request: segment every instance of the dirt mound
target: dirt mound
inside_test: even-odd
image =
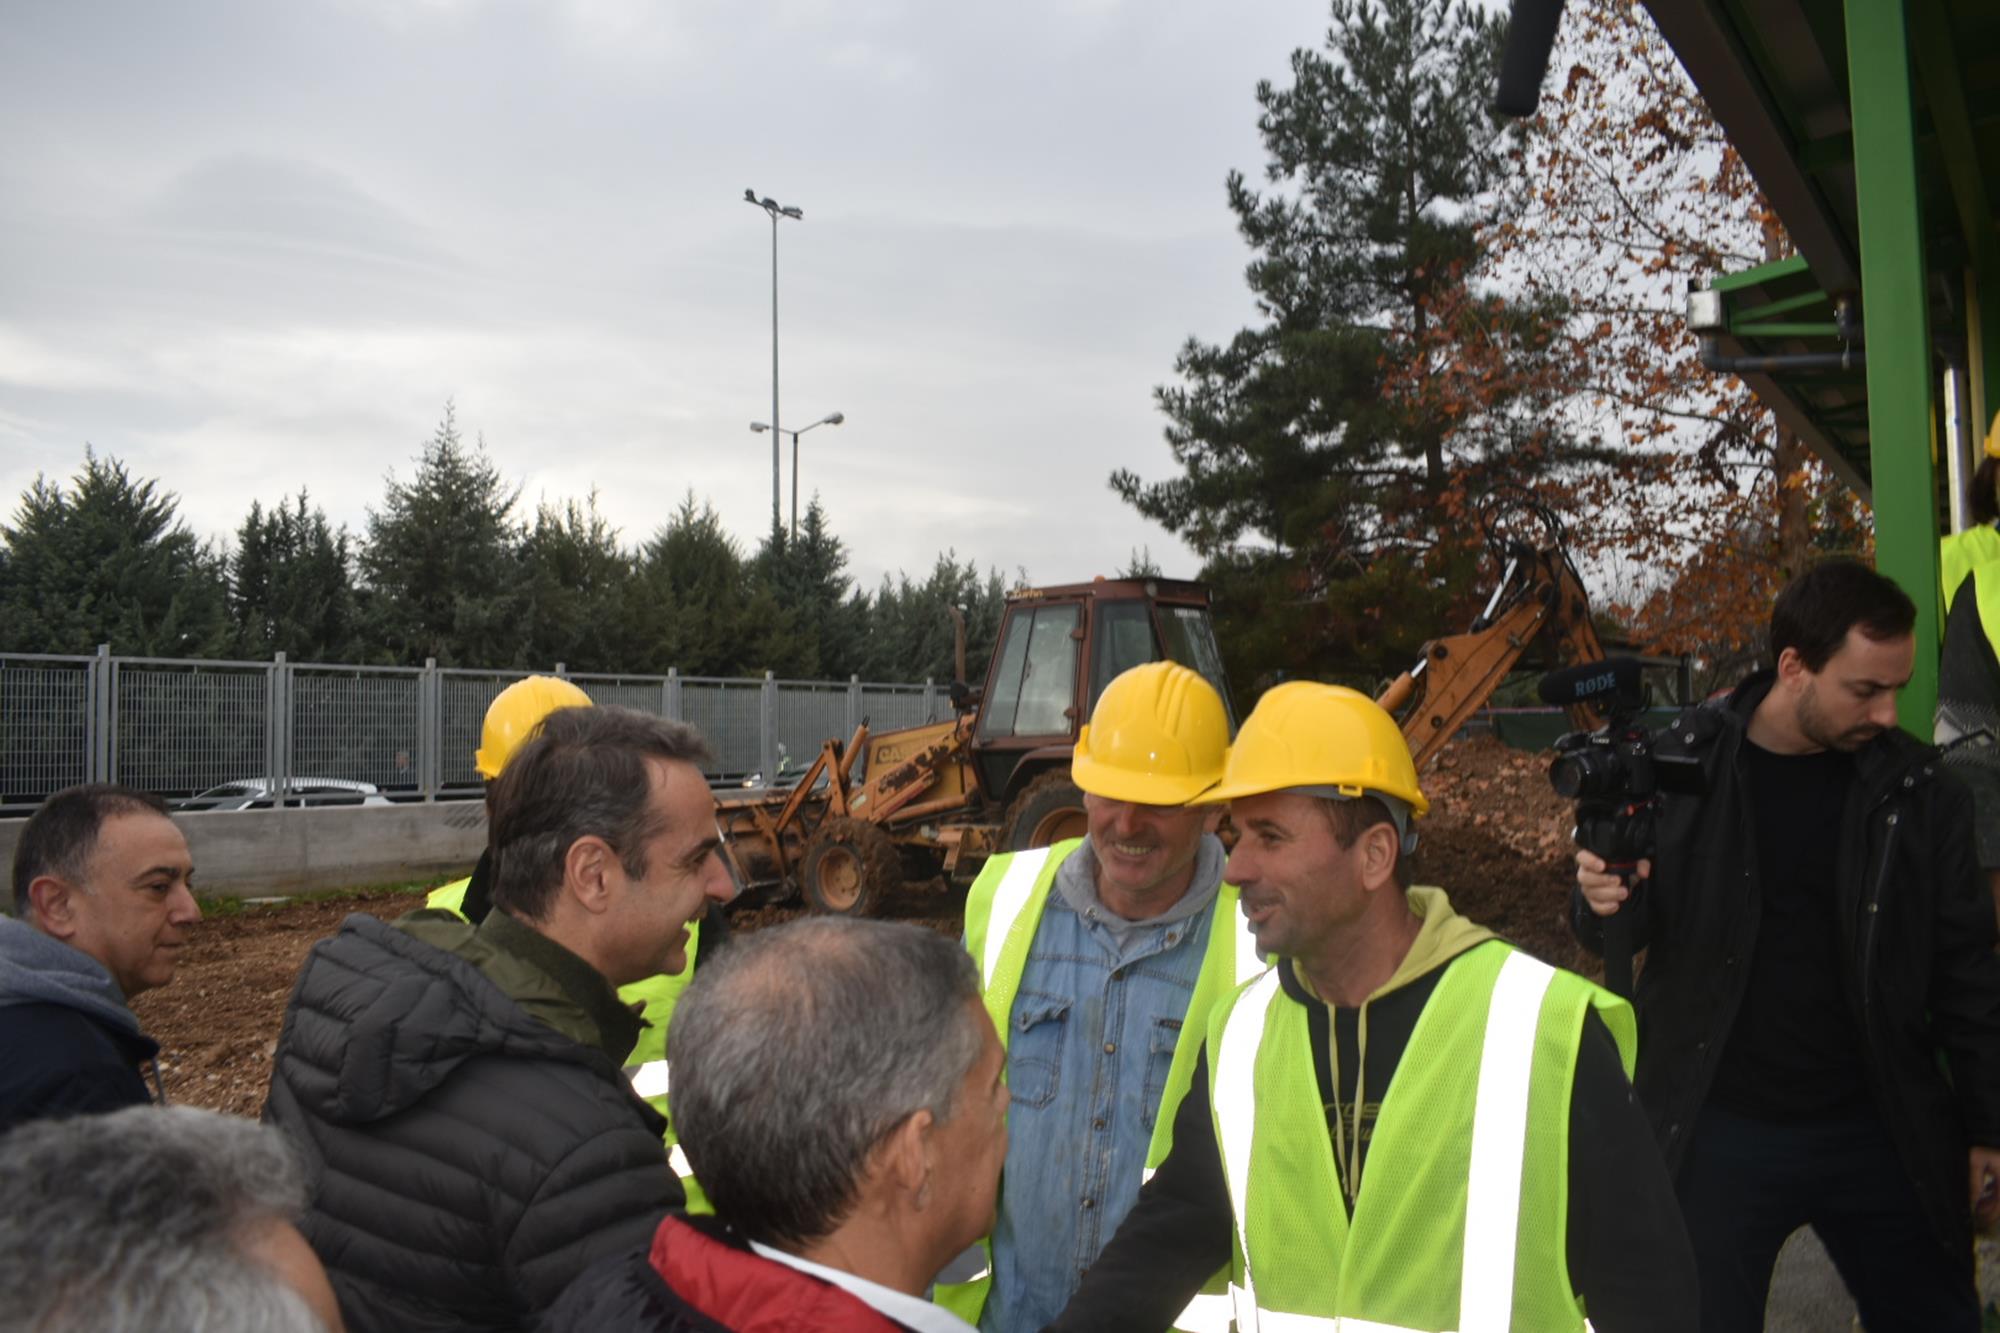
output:
[[[391,919],[422,904],[420,896],[399,894],[304,901],[216,916],[197,927],[173,985],[140,997],[134,1006],[145,1028],[161,1042],[164,1077],[173,1100],[248,1115],[259,1113],[286,1001],[308,949],[356,910]],[[1598,975],[1599,968],[1573,944],[1566,919],[1571,874],[1570,807],[1551,792],[1546,777],[1547,757],[1513,752],[1489,737],[1455,741],[1422,777],[1433,811],[1419,826],[1423,839],[1414,867],[1417,881],[1446,887],[1457,909],[1550,962]],[[934,881],[907,884],[886,901],[883,916],[916,922],[955,936],[960,932],[963,894]],[[731,920],[737,930],[753,930],[800,916],[798,906],[765,906],[737,912]]]

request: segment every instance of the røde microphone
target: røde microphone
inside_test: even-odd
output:
[[[1633,657],[1617,657],[1594,662],[1585,662],[1545,674],[1538,683],[1538,696],[1544,704],[1563,706],[1608,704],[1616,699],[1635,703],[1641,692],[1642,663]]]

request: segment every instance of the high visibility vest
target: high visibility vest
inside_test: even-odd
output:
[[[965,913],[965,944],[980,968],[983,1000],[1004,1049],[1009,1043],[1012,1009],[1058,868],[1083,840],[1072,838],[1047,848],[990,857],[968,894]],[[1142,1179],[1131,1184],[1134,1190],[1154,1173],[1171,1149],[1174,1114],[1190,1086],[1210,1008],[1240,984],[1265,970],[1252,934],[1237,907],[1238,889],[1224,883],[1211,907],[1209,936],[1156,1115]],[[1220,1275],[1183,1313],[1174,1326],[1190,1333],[1227,1333],[1230,1313],[1225,1285]],[[990,1238],[984,1241],[987,1269],[967,1282],[938,1285],[936,1302],[976,1324],[991,1281]]]
[[[712,1211],[678,1140],[669,1108],[670,1073],[666,1057],[666,1036],[672,1011],[692,977],[699,944],[699,919],[687,922],[686,965],[680,975],[656,975],[618,988],[619,998],[629,1006],[640,1006],[647,1025],[642,1026],[625,1071],[635,1090],[669,1122],[663,1137],[669,1161],[686,1192],[689,1213],[706,1213]],[[460,913],[470,881],[468,877],[439,887],[426,896],[426,907]]]
[[[1996,654],[2000,657],[2000,526],[1983,524],[1943,538],[1940,549],[1940,570],[1945,610],[1948,614],[1966,578],[1977,571],[1985,575],[1975,583],[1981,624]]]
[[[1316,1078],[1307,1009],[1283,996],[1276,968],[1210,1011],[1210,1105],[1233,1214],[1231,1290],[1239,1333],[1578,1333],[1591,1327],[1567,1277],[1565,1229],[1570,1095],[1585,1018],[1594,1009],[1613,1035],[1629,1078],[1637,1048],[1630,1005],[1574,974],[1556,970],[1498,940],[1488,940],[1450,963],[1419,1018],[1379,1109],[1351,1219],[1344,1204]]]

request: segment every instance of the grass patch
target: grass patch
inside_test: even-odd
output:
[[[282,903],[249,903],[241,896],[196,894],[196,900],[205,918],[226,917],[279,909],[304,902],[399,896],[425,893],[450,879],[444,878],[417,880],[250,896],[282,897]]]

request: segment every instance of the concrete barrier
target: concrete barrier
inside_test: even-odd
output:
[[[471,867],[485,846],[485,807],[478,801],[258,811],[192,812],[173,816],[189,841],[200,893],[237,897],[415,881],[440,882]],[[25,819],[0,820],[0,864],[10,865]]]

